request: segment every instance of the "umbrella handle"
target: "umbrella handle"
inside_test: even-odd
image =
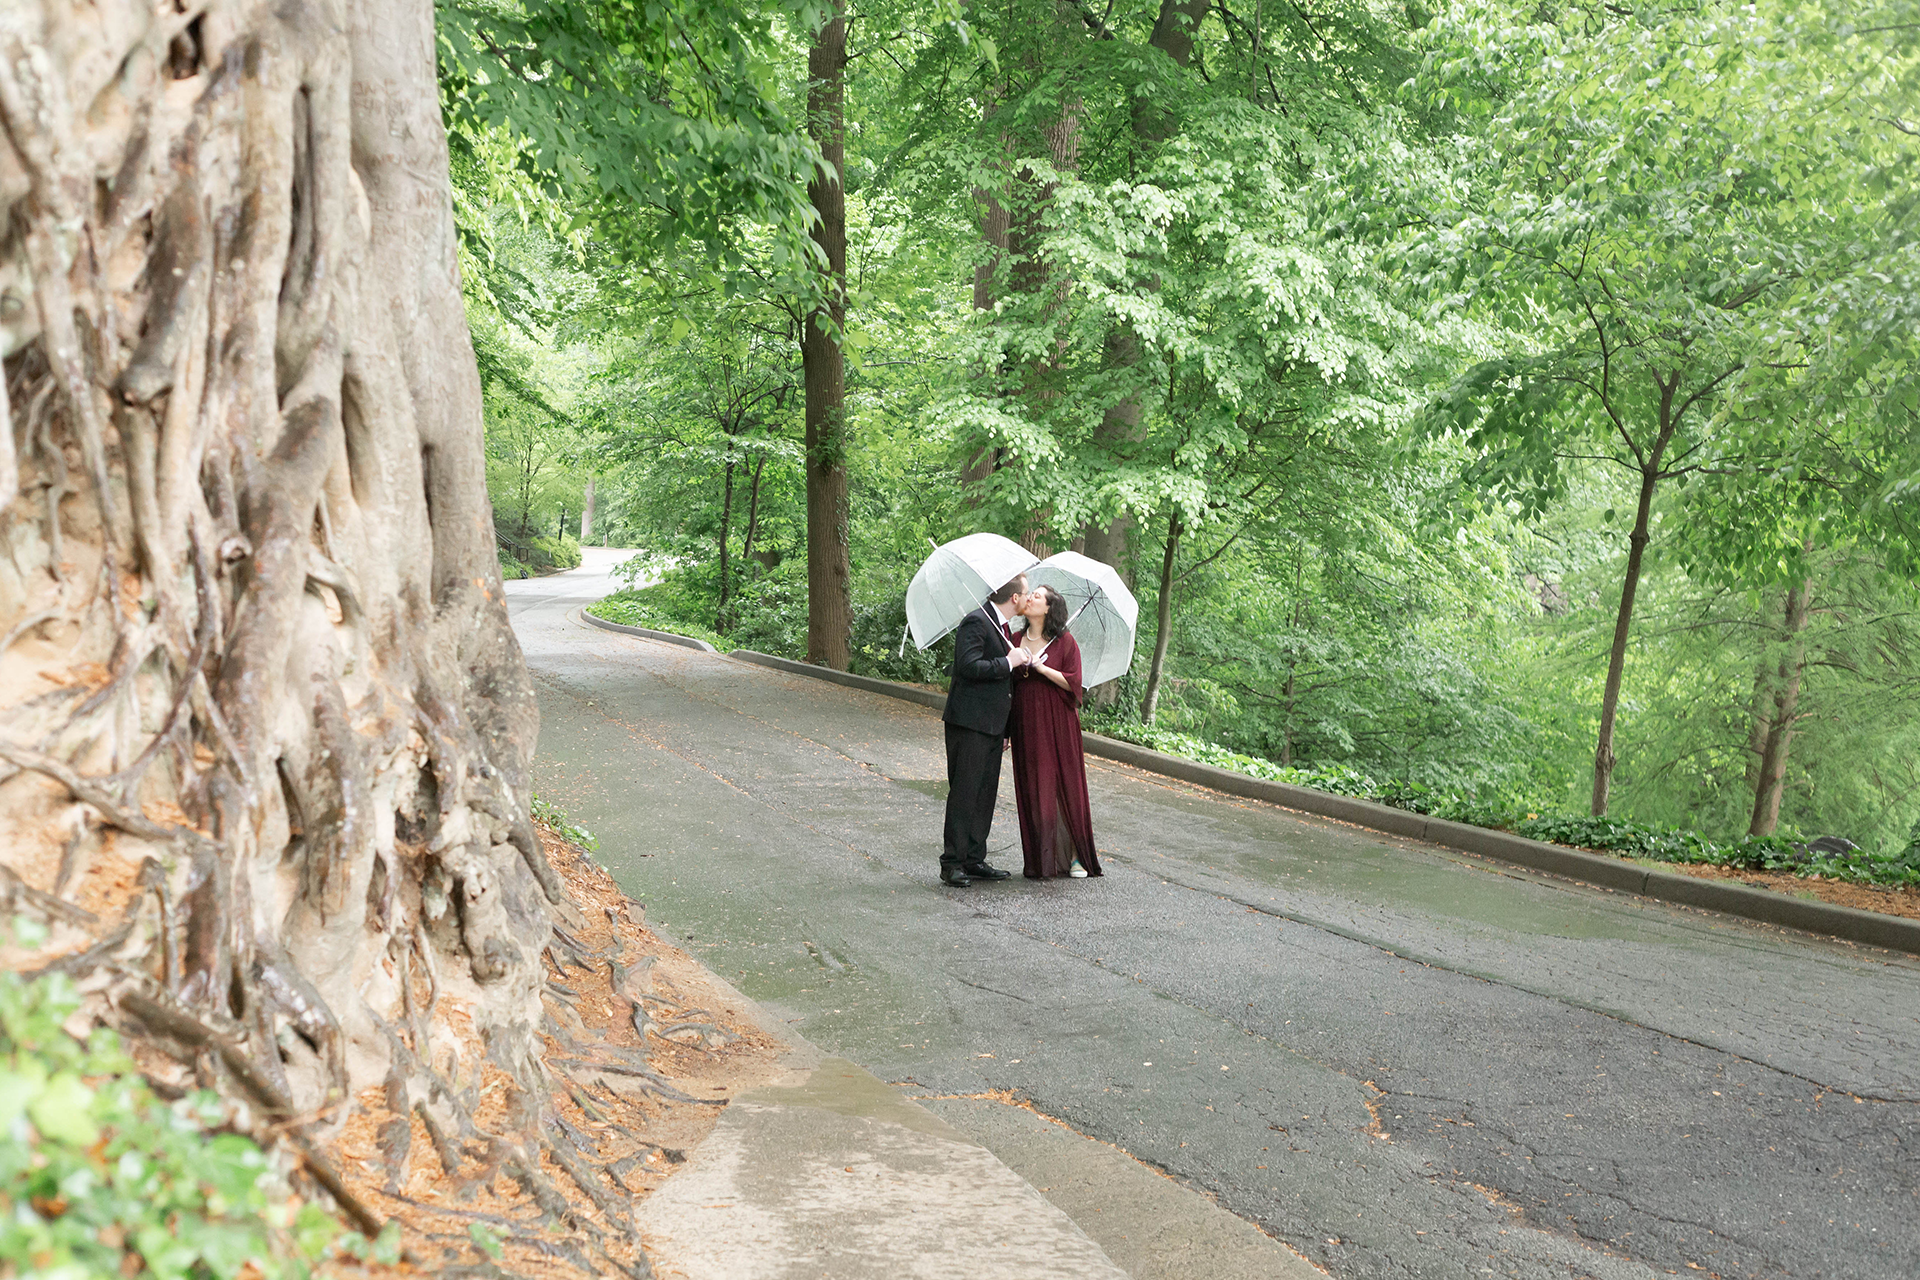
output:
[[[910,632],[910,623],[905,627],[903,627],[903,635],[896,658],[903,658],[904,654],[904,647]]]

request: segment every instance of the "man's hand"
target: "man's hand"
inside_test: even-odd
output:
[[[1017,669],[1030,664],[1032,658],[1024,646],[1015,646],[1009,653],[1008,658],[1010,670]]]

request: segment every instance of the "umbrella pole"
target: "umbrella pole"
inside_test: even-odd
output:
[[[905,644],[910,634],[910,623],[905,627],[903,627],[903,635],[896,658],[903,658]]]

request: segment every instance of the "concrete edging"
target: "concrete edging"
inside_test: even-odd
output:
[[[615,632],[670,643],[711,653],[719,652],[715,647],[705,641],[672,633],[611,622],[591,614],[583,607],[577,611],[579,617],[589,625]]]
[[[853,674],[750,650],[736,649],[725,655],[753,664],[790,672],[850,687],[918,703],[939,710],[944,708],[946,695],[902,684]]]
[[[1432,817],[1370,801],[1259,778],[1164,753],[1090,732],[1084,736],[1087,753],[1229,794],[1507,862],[1606,888],[1920,956],[1920,921],[1650,868],[1627,860],[1543,842],[1510,833]],[[751,651],[736,650],[727,655],[748,662],[942,709],[944,695],[889,681],[860,676]]]

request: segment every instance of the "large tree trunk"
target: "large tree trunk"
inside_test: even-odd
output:
[[[1790,746],[1798,713],[1798,703],[1805,666],[1804,636],[1810,612],[1813,583],[1809,580],[1791,587],[1786,594],[1780,652],[1767,683],[1771,686],[1764,700],[1757,698],[1753,739],[1759,749],[1752,775],[1755,794],[1748,833],[1753,836],[1771,836],[1777,827]]]
[[[483,471],[481,397],[461,299],[427,0],[193,0],[163,5],[11,0],[0,27],[0,345],[9,431],[0,432],[0,810],[0,861],[33,886],[57,894],[77,884],[97,926],[59,920],[45,949],[91,995],[90,1013],[179,1056],[179,1078],[248,1094],[262,1121],[311,1115],[377,1084],[400,1117],[417,1106],[444,1132],[473,1133],[473,1116],[450,1083],[493,1070],[511,1102],[494,1140],[501,1159],[539,1178],[541,955],[560,888],[529,823],[526,769],[539,724],[532,688],[505,611]]]
[[[1044,255],[1045,219],[1058,183],[1024,167],[1016,177],[1016,197],[1009,220],[1008,255],[1011,261],[1011,287],[1014,292],[1051,299],[1042,306],[1056,308],[1066,301],[1071,282],[1057,272]],[[1074,97],[1066,97],[1042,134],[1056,173],[1073,172],[1079,164],[1082,104]],[[1016,539],[1035,556],[1044,559],[1055,549],[1051,535],[1052,511],[1044,506],[1020,513]],[[1056,340],[1053,356],[1036,360],[1030,370],[1028,396],[1036,405],[1056,401],[1060,392],[1053,384],[1058,356],[1066,346],[1064,337]]]
[[[1008,251],[1009,216],[1002,189],[976,187],[973,193],[980,210],[980,231],[985,252],[975,266],[973,289],[973,306],[978,311],[990,311],[994,308],[997,276]],[[984,444],[962,464],[960,475],[961,485],[970,505],[976,506],[984,499],[979,485],[992,475],[998,461],[998,449],[989,442]],[[988,86],[983,115],[990,124],[1001,92],[1001,85]],[[998,141],[1003,153],[1009,141],[1003,133]]]
[[[1163,0],[1148,42],[1183,69],[1191,65],[1195,35],[1213,0]],[[1087,524],[1081,532],[1085,555],[1116,567],[1131,587],[1134,569],[1129,551],[1130,517],[1124,510],[1107,521]],[[1106,409],[1095,439],[1107,449],[1120,450],[1141,439],[1144,413],[1140,397],[1131,395]],[[1136,141],[1146,146],[1171,137],[1179,122],[1168,112],[1154,107],[1144,98],[1135,100],[1131,122]],[[1140,362],[1140,342],[1130,327],[1117,324],[1106,340],[1105,359],[1110,368],[1130,369]]]
[[[845,317],[846,234],[844,188],[846,29],[843,5],[836,5],[834,16],[821,27],[809,52],[808,121],[826,163],[807,188],[820,220],[813,235],[827,259],[827,306],[806,319],[802,345],[805,392],[805,433],[809,609],[807,651],[808,661],[844,671],[849,666],[851,621],[849,524],[844,359],[841,343]]]
[[[1141,712],[1143,722],[1151,726],[1156,715],[1164,674],[1165,659],[1170,640],[1174,573],[1178,545],[1182,532],[1180,513],[1176,510],[1170,514],[1160,577],[1156,616],[1156,637]]]
[[[585,482],[581,515],[579,540],[582,546],[591,545],[593,540],[596,512],[596,479],[593,473],[589,471]]]

